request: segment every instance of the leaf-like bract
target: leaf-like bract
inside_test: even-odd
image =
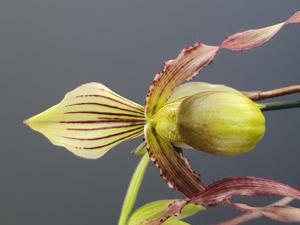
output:
[[[145,225],[151,223],[151,220],[158,219],[167,212],[168,208],[168,206],[172,203],[178,200],[172,199],[167,199],[165,200],[160,200],[151,202],[137,209],[132,215],[129,220],[128,225],[139,225],[143,224],[144,221]],[[205,208],[200,205],[190,204],[183,209],[181,214],[176,218],[179,219],[183,219],[191,216],[201,211],[205,210]],[[175,217],[173,218],[169,218],[164,224],[164,225],[168,224],[182,224],[176,221],[177,223],[174,222]],[[175,223],[170,223],[173,222]],[[183,225],[184,223],[182,222]]]

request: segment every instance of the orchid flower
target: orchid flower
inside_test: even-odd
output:
[[[232,51],[245,51],[261,46],[275,36],[284,25],[300,23],[300,10],[284,22],[258,29],[254,29],[232,35],[227,38],[218,46],[207,45],[199,42],[188,48],[183,49],[175,59],[166,62],[163,70],[156,75],[148,91],[144,107],[117,94],[103,84],[97,83],[89,83],[81,86],[68,93],[61,102],[45,111],[25,121],[31,128],[43,134],[55,145],[62,146],[78,156],[89,159],[97,159],[117,145],[125,141],[144,135],[145,141],[141,145],[141,149],[147,148],[148,156],[160,170],[161,176],[165,179],[169,186],[182,193],[188,200],[180,201],[173,205],[160,222],[180,213],[182,208],[191,203],[200,204],[208,206],[224,203],[236,194],[252,196],[263,195],[280,195],[300,199],[299,190],[271,181],[259,178],[247,177],[234,178],[221,181],[207,187],[203,184],[199,175],[193,171],[187,160],[182,154],[182,148],[189,148],[206,152],[214,155],[235,156],[252,150],[263,137],[265,132],[265,118],[262,112],[266,106],[255,102],[261,94],[245,93],[223,85],[216,85],[200,82],[184,82],[192,79],[213,61],[219,51],[226,49]],[[272,216],[274,211],[283,212],[273,207],[262,212]]]

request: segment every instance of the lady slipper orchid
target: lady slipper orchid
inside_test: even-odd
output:
[[[102,84],[98,83],[91,83],[85,84],[66,94],[65,98],[58,104],[43,112],[25,121],[30,127],[46,136],[54,145],[63,146],[76,155],[88,159],[95,159],[100,157],[117,145],[124,141],[144,135],[146,141],[141,145],[141,149],[146,146],[149,157],[161,171],[161,175],[169,185],[189,199],[173,205],[162,222],[171,216],[179,214],[182,208],[190,203],[208,206],[224,203],[234,195],[245,195],[249,196],[264,195],[282,195],[300,199],[300,194],[299,190],[263,179],[250,177],[233,178],[218,182],[206,188],[197,173],[193,171],[187,160],[181,155],[181,148],[190,148],[216,155],[232,156],[242,154],[253,149],[262,138],[265,131],[265,119],[261,111],[265,107],[254,102],[256,97],[222,85],[215,85],[198,82],[181,83],[192,79],[207,66],[212,62],[219,51],[225,49],[232,51],[245,51],[261,46],[275,36],[282,27],[288,24],[300,23],[300,10],[284,22],[258,29],[254,29],[232,35],[227,38],[218,46],[214,46],[198,43],[184,50],[173,60],[167,61],[163,70],[155,76],[147,94],[145,107],[131,101],[117,94]],[[278,209],[273,207],[261,211],[270,217],[275,217],[273,212],[277,211],[283,214],[286,209]]]

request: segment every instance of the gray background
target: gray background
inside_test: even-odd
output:
[[[58,102],[66,92],[85,82],[94,81],[102,82],[120,94],[142,104],[148,87],[155,73],[161,70],[163,61],[174,58],[182,48],[200,40],[209,44],[218,44],[227,36],[237,31],[274,24],[283,20],[300,8],[300,1],[260,0],[251,1],[237,0],[162,0],[134,0],[130,1],[102,0],[0,0],[0,88],[1,114],[0,195],[0,224],[7,225],[83,225],[116,224],[128,181],[139,159],[128,154],[141,140],[124,143],[100,159],[92,161],[78,158],[61,148],[53,146],[42,136],[32,131],[22,124],[22,120],[33,115]],[[194,168],[202,174],[206,183],[228,176],[251,175],[266,177],[300,187],[299,172],[299,129],[300,121],[298,109],[267,113],[267,132],[265,138],[254,151],[240,157],[230,158],[216,157],[197,152],[185,152]],[[300,26],[289,26],[264,47],[249,52],[241,53],[221,52],[214,63],[196,79],[215,83],[223,83],[242,90],[265,89],[299,83],[300,60]],[[157,169],[152,164],[146,175],[138,201],[138,205],[161,198],[175,198],[180,196],[173,191],[161,180]],[[234,209],[224,208],[215,208],[188,220],[194,224],[211,224],[236,215]],[[249,224],[278,224],[266,219],[262,219]],[[270,198],[262,201],[269,202]]]

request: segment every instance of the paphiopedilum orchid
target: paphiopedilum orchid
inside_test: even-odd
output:
[[[169,185],[190,199],[176,206],[176,212],[169,211],[169,216],[179,213],[184,206],[191,202],[211,206],[225,201],[235,194],[243,194],[253,196],[262,194],[288,196],[299,199],[299,191],[275,182],[271,185],[269,180],[257,178],[244,177],[223,181],[206,188],[197,173],[192,170],[188,162],[181,154],[181,148],[189,148],[206,152],[215,155],[234,156],[250,151],[263,137],[265,130],[265,118],[262,112],[266,106],[255,102],[271,93],[249,92],[241,92],[230,87],[199,82],[184,82],[192,79],[207,66],[212,62],[219,51],[225,49],[232,51],[245,51],[261,46],[275,36],[282,27],[288,24],[300,23],[300,12],[297,12],[284,22],[263,28],[250,30],[232,35],[227,38],[218,46],[214,46],[198,43],[184,50],[173,60],[167,61],[163,70],[156,75],[146,97],[146,103],[144,107],[117,94],[101,83],[91,83],[85,84],[66,94],[65,98],[58,104],[43,112],[25,121],[30,127],[46,136],[53,144],[64,147],[76,155],[88,159],[97,159],[117,145],[124,141],[144,135],[146,141],[141,145],[141,149],[146,147],[149,157],[160,170],[162,176]],[[300,91],[298,85],[285,90],[279,88],[273,96]],[[263,187],[276,187],[275,191],[258,191]],[[244,191],[236,192],[241,187]]]

